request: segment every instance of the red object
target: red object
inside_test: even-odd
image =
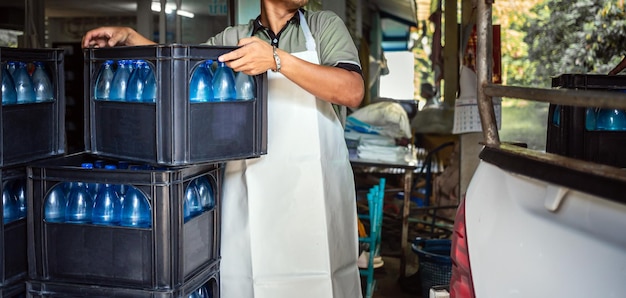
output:
[[[455,217],[454,230],[452,237],[451,251],[452,267],[452,273],[450,283],[450,298],[475,298],[468,248],[465,221],[465,198],[464,196],[459,205],[457,213]]]
[[[493,83],[498,84],[502,83],[501,49],[501,29],[500,25],[492,25],[492,40],[493,38],[492,47],[492,58],[493,56],[492,73]],[[476,48],[477,40],[477,36],[476,27],[474,26],[466,47],[463,59],[463,65],[475,71],[476,55],[477,50]]]

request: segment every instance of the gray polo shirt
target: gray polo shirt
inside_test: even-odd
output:
[[[326,11],[311,12],[302,10],[315,40],[318,54],[321,65],[334,66],[361,73],[358,51],[344,23],[334,12]],[[293,18],[289,20],[283,29],[276,34],[261,24],[259,16],[256,20],[251,20],[248,24],[229,27],[206,42],[207,45],[236,46],[239,40],[246,37],[255,36],[290,53],[301,52],[306,50],[304,34],[300,27],[299,13],[296,13]]]

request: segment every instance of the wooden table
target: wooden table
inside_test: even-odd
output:
[[[400,256],[400,277],[405,277],[406,273],[406,255],[408,243],[408,235],[410,208],[410,199],[412,190],[413,174],[417,168],[421,166],[411,164],[403,162],[389,162],[356,158],[351,158],[350,161],[353,169],[358,168],[362,171],[363,167],[368,169],[369,173],[388,174],[404,174],[404,193],[402,215],[401,249]]]

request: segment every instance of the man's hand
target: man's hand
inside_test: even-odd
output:
[[[276,69],[276,64],[273,55],[273,47],[257,37],[248,37],[240,40],[238,44],[239,48],[228,53],[222,55],[218,57],[218,61],[223,62],[232,69],[237,72],[243,72],[249,75],[255,75],[266,72],[269,69]]]
[[[126,46],[148,45],[155,43],[140,35],[130,27],[101,27],[89,31],[85,34],[82,40],[82,48],[95,47],[103,47]]]

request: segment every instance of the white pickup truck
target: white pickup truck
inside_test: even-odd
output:
[[[566,106],[610,108],[626,110],[626,95],[613,92],[582,90],[557,90],[495,85],[491,83],[490,71],[491,67],[490,48],[486,41],[491,40],[491,1],[478,1],[477,28],[479,38],[477,51],[478,105],[481,118],[485,144],[480,154],[480,161],[457,210],[451,250],[452,274],[449,289],[451,298],[553,298],[626,297],[626,169],[500,143],[492,105],[492,97],[506,97],[548,102]],[[616,146],[615,141],[596,145],[605,149],[609,146]],[[614,148],[613,152],[626,153],[626,148]]]
[[[481,161],[471,181],[457,214],[452,245],[453,269],[449,292],[453,298],[494,297],[498,298],[513,297],[626,297],[626,171],[620,169],[503,144],[498,146],[485,146],[480,155]]]

